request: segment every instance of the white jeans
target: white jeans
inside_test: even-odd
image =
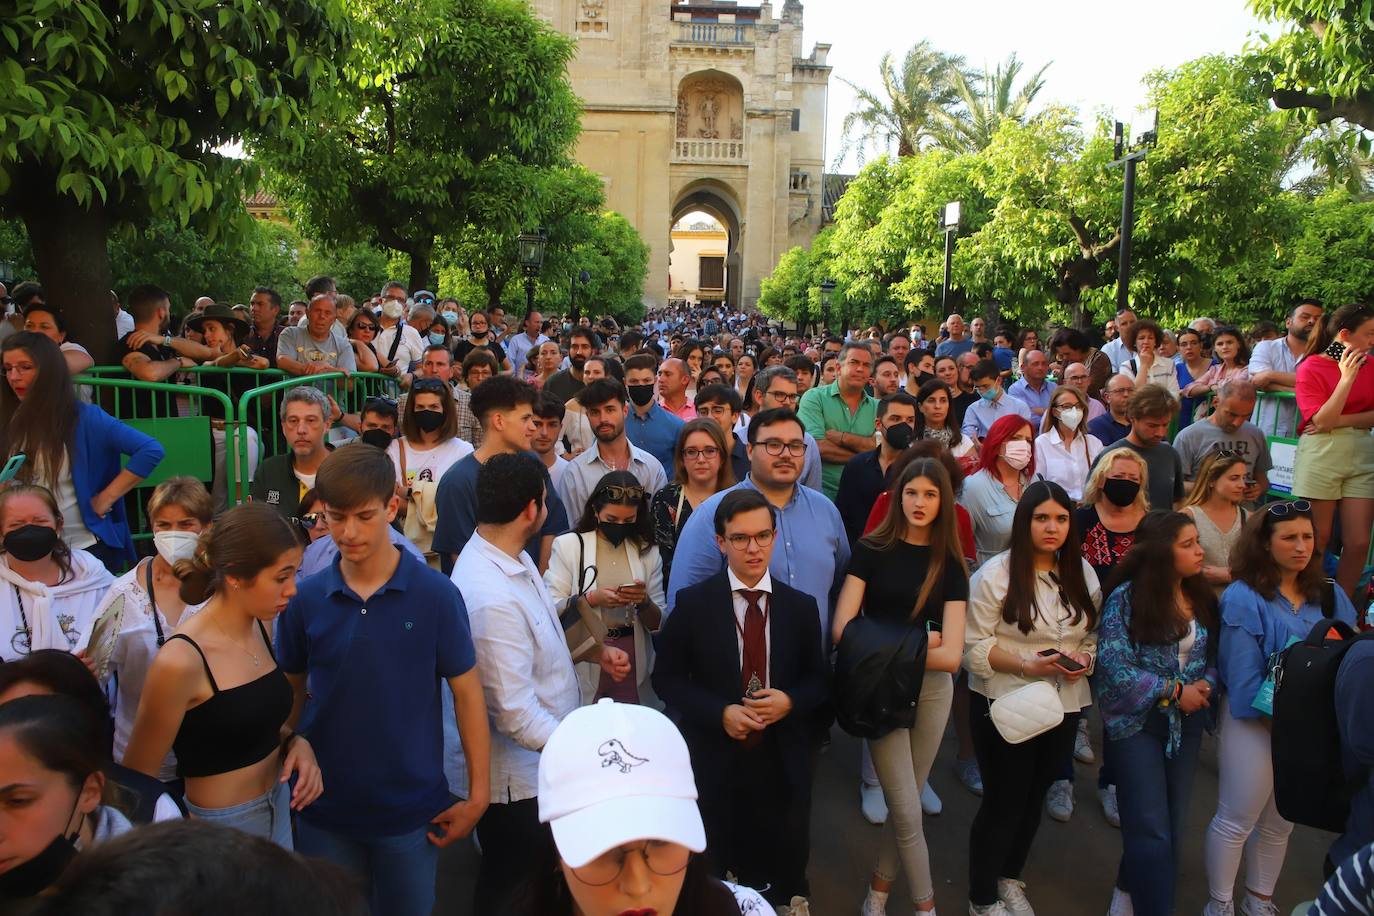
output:
[[[239,466],[240,458],[238,441],[233,442],[230,447],[226,448],[228,437],[226,429],[211,428],[214,447],[214,478],[212,486],[212,495],[216,513],[231,507],[233,494],[230,486],[227,468]],[[259,441],[257,431],[246,426],[240,428],[246,431],[248,463],[246,470],[240,469],[236,478],[242,482],[244,497],[248,492],[248,484],[256,471],[259,455]]]
[[[884,880],[895,880],[899,863],[905,871],[914,902],[920,903],[933,899],[934,891],[928,849],[922,824],[921,788],[926,782],[948,722],[953,693],[953,678],[948,672],[926,671],[918,702],[915,726],[910,729],[899,729],[870,742],[873,762],[889,808],[889,816],[884,826],[875,875]]]
[[[1233,719],[1223,700],[1218,758],[1219,780],[1218,808],[1207,832],[1205,842],[1205,862],[1211,897],[1219,901],[1232,901],[1235,881],[1243,854],[1246,862],[1246,888],[1264,896],[1272,896],[1284,862],[1288,839],[1294,825],[1279,815],[1274,798],[1270,732],[1258,719]]]

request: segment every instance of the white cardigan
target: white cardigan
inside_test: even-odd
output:
[[[973,574],[970,584],[963,666],[969,673],[969,689],[991,700],[1038,679],[994,670],[988,658],[993,646],[1028,660],[1043,649],[1056,648],[1066,653],[1086,653],[1095,662],[1097,651],[1097,631],[1087,629],[1085,618],[1076,624],[1061,620],[1063,606],[1056,587],[1045,573],[1036,576],[1036,605],[1053,623],[1039,619],[1029,633],[1022,633],[1018,625],[1006,623],[1002,616],[1002,605],[1008,591],[1010,550],[990,558]],[[1074,681],[1058,676],[1044,678],[1057,686],[1065,713],[1078,711],[1092,704],[1087,674]],[[1091,566],[1083,560],[1083,573],[1094,606],[1101,607],[1101,591],[1097,576]]]
[[[584,568],[596,565],[598,539],[595,532],[580,533],[568,532],[554,539],[549,564],[544,576],[545,583],[555,601],[562,602],[576,592],[578,577],[578,539],[582,540],[584,553],[582,559]],[[657,546],[652,546],[641,553],[628,544],[627,554],[632,575],[646,584],[647,598],[661,609],[666,605],[661,557]],[[636,677],[641,703],[656,708],[662,707],[652,689],[650,678],[654,656],[652,640],[637,618],[633,621],[637,665]],[[583,662],[576,665],[583,705],[593,702],[601,673],[599,665]],[[599,587],[593,580],[591,588]]]

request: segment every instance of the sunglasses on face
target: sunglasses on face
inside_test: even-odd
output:
[[[373,324],[361,322],[355,325],[355,330],[362,331],[374,332],[377,330],[377,326]]]

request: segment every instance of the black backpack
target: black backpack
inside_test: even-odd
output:
[[[1335,682],[1344,656],[1359,639],[1371,638],[1374,634],[1359,634],[1348,625],[1331,617],[1334,609],[1333,584],[1328,582],[1323,599],[1324,619],[1315,624],[1306,638],[1280,652],[1275,672],[1271,746],[1275,799],[1279,815],[1292,822],[1339,833],[1346,829],[1351,797],[1364,781],[1363,776],[1349,780],[1344,771],[1335,703]],[[1327,638],[1333,629],[1340,639]]]

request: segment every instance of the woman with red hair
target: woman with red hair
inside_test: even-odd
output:
[[[978,471],[966,478],[959,502],[968,511],[973,524],[978,565],[1009,548],[1013,516],[1025,485],[1034,476],[1035,466],[1033,442],[1034,432],[1030,421],[1020,416],[1006,415],[995,421],[989,429],[980,449]]]

